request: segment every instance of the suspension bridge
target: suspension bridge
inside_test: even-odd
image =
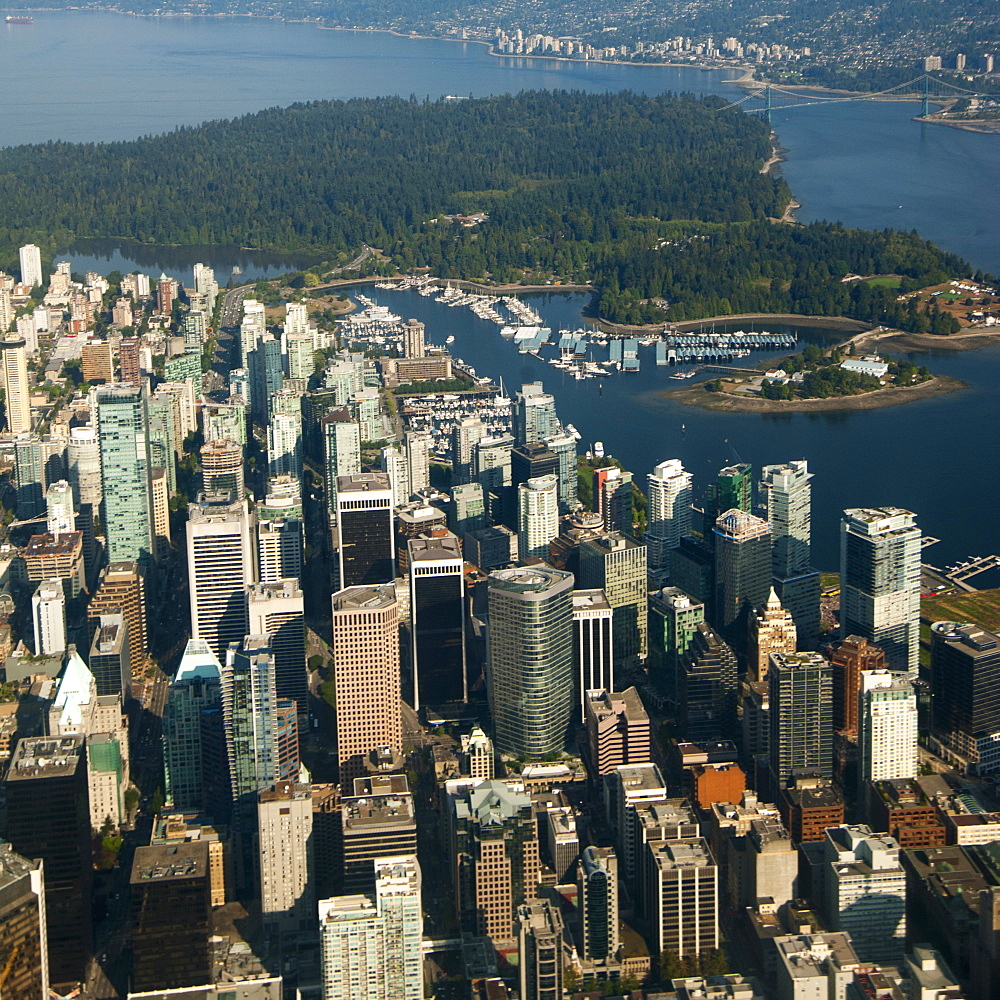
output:
[[[749,113],[761,116],[767,123],[771,124],[773,112],[812,106],[880,100],[921,100],[921,118],[929,118],[932,104],[953,103],[963,98],[974,99],[992,98],[1000,99],[1000,94],[985,94],[950,83],[925,73],[920,76],[889,89],[878,92],[831,96],[820,96],[769,84],[756,86],[740,100],[734,101],[719,110],[725,110],[741,107]],[[754,102],[761,102],[761,106],[754,106]]]

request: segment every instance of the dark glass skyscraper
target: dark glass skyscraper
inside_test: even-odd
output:
[[[389,476],[379,473],[363,473],[355,476],[339,476],[336,482],[337,521],[339,530],[339,555],[340,589],[351,587],[390,583],[395,577],[395,549],[393,523],[393,495]]]
[[[749,614],[765,605],[771,588],[771,529],[767,522],[741,510],[731,508],[717,518],[713,533],[715,540],[715,598],[710,619],[739,653],[746,647]]]

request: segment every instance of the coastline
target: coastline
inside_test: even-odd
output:
[[[892,386],[859,395],[820,399],[772,400],[723,392],[708,393],[701,384],[676,390],[664,390],[659,393],[663,398],[686,405],[719,412],[774,414],[805,412],[843,412],[873,410],[953,393],[969,387],[968,383],[956,378],[938,375],[925,382],[909,387]]]

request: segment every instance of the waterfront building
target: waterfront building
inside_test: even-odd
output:
[[[16,434],[31,431],[30,388],[27,367],[26,341],[17,334],[9,333],[0,338],[0,369],[2,371],[7,434]]]
[[[549,553],[549,544],[559,534],[558,509],[558,481],[556,475],[545,475],[540,477],[529,479],[518,486],[518,549],[521,560],[532,558],[547,560]]]
[[[738,463],[720,470],[715,481],[707,488],[704,503],[704,536],[711,546],[714,542],[714,528],[718,517],[723,513],[733,509],[749,514],[753,509],[753,490],[752,467],[749,463]]]
[[[474,477],[475,450],[477,443],[487,435],[486,426],[478,417],[470,416],[463,418],[453,426],[451,434],[452,458],[452,486],[473,482]]]
[[[520,391],[516,394],[513,412],[514,432],[517,445],[522,445],[542,441],[557,434],[559,430],[554,397],[545,391],[541,382],[523,384]]]
[[[830,663],[818,653],[773,653],[767,675],[769,710],[769,761],[772,778],[780,788],[798,771],[814,772],[827,779],[833,778],[832,671]]]
[[[577,499],[578,485],[577,439],[568,433],[564,432],[545,439],[544,445],[557,459],[558,494],[561,513],[568,513],[582,506]]]
[[[919,643],[921,536],[914,514],[901,508],[846,509],[841,524],[841,635],[859,635],[882,648],[890,669],[906,671],[913,678],[917,677],[919,665]]]
[[[338,556],[339,579],[341,588],[389,583],[395,578],[395,539],[393,527],[393,496],[389,478],[382,473],[361,473],[353,476],[339,476],[336,481],[336,506],[339,537]]]
[[[541,565],[495,571],[488,578],[488,656],[491,705],[498,748],[523,759],[543,758],[564,748],[573,708],[573,576]]]
[[[633,529],[633,474],[616,466],[594,469],[593,481],[594,508],[601,516],[605,530],[631,536]]]
[[[692,475],[685,471],[680,460],[674,459],[658,463],[647,477],[647,485],[649,505],[647,530],[644,539],[647,545],[649,569],[657,578],[665,581],[670,579],[670,552],[679,546],[681,538],[691,532]]]
[[[579,706],[581,721],[586,721],[586,706],[589,692],[596,690],[614,690],[613,610],[602,589],[573,590],[573,630],[575,673],[575,703]]]

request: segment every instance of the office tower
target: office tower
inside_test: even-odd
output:
[[[393,505],[397,507],[403,505],[408,501],[412,491],[409,482],[409,465],[406,453],[400,448],[396,446],[388,446],[380,449],[380,471],[389,477],[393,495]]]
[[[423,432],[413,431],[406,431],[404,435],[404,444],[403,449],[407,459],[407,468],[409,487],[411,494],[430,486],[429,463],[429,458],[432,442],[430,435]]]
[[[633,480],[632,473],[616,467],[596,468],[593,477],[594,509],[600,514],[606,531],[631,535],[633,528]]]
[[[202,639],[189,639],[178,668],[169,685],[163,716],[163,742],[165,797],[168,807],[181,812],[212,812],[205,794],[204,767],[202,740],[202,719],[204,711],[221,706],[221,664],[208,643]]]
[[[201,468],[202,488],[205,493],[229,493],[233,503],[243,500],[246,496],[244,468],[244,448],[238,442],[230,440],[214,440],[205,442],[199,450]]]
[[[445,785],[449,800],[452,869],[458,920],[462,931],[490,938],[495,945],[511,942],[517,907],[534,898],[541,871],[537,825],[530,798],[521,785],[497,780],[480,782],[460,780]]]
[[[24,556],[28,580],[36,583],[43,580],[58,579],[63,580],[68,599],[76,598],[85,586],[82,533],[75,531],[57,537],[47,533],[30,536]]]
[[[763,466],[760,487],[761,505],[773,530],[772,569],[774,586],[783,606],[794,618],[800,640],[805,641],[819,634],[820,628],[819,603],[820,589],[819,574],[811,565],[810,541],[811,493],[811,477],[805,459],[780,465]]]
[[[799,771],[812,771],[827,779],[833,778],[832,713],[832,666],[820,654],[810,653],[784,654],[772,654],[768,675],[770,771],[773,779],[780,788]]]
[[[546,475],[541,477],[528,480],[518,486],[518,547],[521,560],[532,558],[547,560],[549,556],[549,543],[559,534],[558,509],[558,481],[556,475]]]
[[[596,538],[582,541],[579,548],[580,568],[578,579],[581,587],[602,589],[613,611],[614,664],[617,672],[636,665],[648,655],[648,602],[646,546],[619,532],[610,532]]]
[[[519,965],[519,996],[524,1000],[560,1000],[563,996],[563,923],[560,912],[549,900],[535,900],[518,908],[517,921]]]
[[[750,635],[748,646],[748,674],[751,681],[765,682],[771,653],[795,653],[797,649],[798,633],[794,619],[790,612],[784,609],[773,586],[763,609],[749,616]]]
[[[19,256],[21,284],[31,287],[43,285],[43,277],[40,248],[32,243],[19,248]]]
[[[547,438],[544,443],[547,449],[556,456],[558,464],[557,468],[559,501],[561,512],[566,513],[573,511],[581,506],[578,500],[578,467],[576,438],[566,432]]]
[[[414,804],[406,776],[402,774],[381,774],[356,778],[343,787],[345,793],[340,812],[340,882],[344,893],[371,893],[375,886],[375,865],[378,858],[417,853],[417,829]]]
[[[461,768],[463,773],[474,779],[485,780],[490,780],[494,779],[495,763],[495,755],[492,741],[478,725],[474,725],[470,733],[461,735],[459,754]]]
[[[387,747],[397,754],[402,744],[401,722],[400,663],[398,625],[399,611],[393,585],[347,587],[332,596],[332,636],[333,676],[335,692],[335,735],[341,784],[364,775],[370,755]]]
[[[247,590],[249,629],[250,635],[268,635],[275,662],[275,683],[277,697],[293,699],[297,702],[299,714],[306,715],[308,705],[308,669],[306,665],[304,596],[295,578],[273,582],[253,584]]]
[[[488,434],[485,425],[478,417],[465,417],[453,426],[451,434],[452,460],[452,486],[472,482],[475,476],[475,451],[477,443]]]
[[[921,535],[913,514],[903,509],[883,508],[845,510],[841,525],[841,635],[859,635],[884,649],[889,669],[907,671],[913,679],[917,676],[919,664],[919,640]]]
[[[641,833],[642,823],[638,816],[638,810],[651,803],[661,802],[666,799],[666,787],[662,774],[655,763],[621,765],[612,771],[608,779],[608,799],[613,805],[609,812],[618,847],[618,857],[624,877],[631,881],[637,877],[640,867],[640,850],[644,839]]]
[[[869,827],[844,825],[826,831],[823,854],[825,875],[824,895],[828,925],[834,930],[848,932],[860,959],[867,962],[894,963],[902,959],[906,933],[906,876],[899,859],[899,845],[892,837],[874,834]]]
[[[511,484],[516,487],[531,479],[551,475],[556,477],[558,483],[560,472],[560,457],[544,443],[530,442],[527,444],[519,445],[511,449]]]
[[[607,689],[586,691],[584,704],[591,769],[593,775],[605,775],[622,766],[649,763],[651,754],[650,721],[637,690],[631,687],[622,692],[610,693]]]
[[[210,943],[211,911],[208,844],[198,839],[167,845],[136,847],[130,878],[132,966],[131,989],[136,992],[157,990],[164,991],[213,983]]]
[[[859,764],[860,802],[864,807],[868,784],[872,782],[915,778],[919,767],[917,702],[913,684],[906,675],[880,670],[862,672],[859,696],[858,756]]]
[[[268,475],[288,475],[298,478],[302,475],[303,464],[302,437],[302,421],[300,413],[274,413],[270,418],[267,429],[268,453]]]
[[[860,691],[862,671],[887,670],[884,652],[877,646],[873,646],[864,638],[857,636],[848,636],[831,646],[827,653],[833,668],[833,725],[836,732],[858,734],[858,696]]]
[[[143,563],[150,561],[155,551],[150,475],[151,467],[147,434],[146,399],[138,389],[123,386],[111,386],[97,389],[97,421],[101,452],[104,521],[109,561],[136,561]]]
[[[120,612],[124,618],[128,631],[131,674],[138,677],[142,675],[147,650],[145,594],[144,581],[135,562],[112,562],[102,570],[97,590],[88,607],[88,617],[92,621],[102,614]]]
[[[337,511],[336,489],[337,479],[342,476],[349,477],[361,475],[360,425],[351,419],[349,411],[345,408],[337,408],[324,416],[321,423],[323,433],[327,502],[331,511]]]
[[[192,637],[206,639],[221,661],[231,643],[239,641],[249,632],[245,591],[255,580],[255,556],[252,538],[252,519],[245,500],[234,503],[225,502],[209,505],[206,501],[213,498],[202,494],[202,503],[189,505],[186,537]],[[228,500],[228,494],[222,494],[223,501]]]
[[[612,849],[589,846],[582,852],[577,867],[578,909],[580,914],[581,936],[581,957],[586,963],[605,963],[615,958],[621,945],[619,924],[618,873],[617,857]]]
[[[309,786],[286,780],[259,791],[257,803],[261,915],[270,935],[288,935],[307,934],[314,928],[317,902],[315,886],[315,867],[313,833],[313,802]]]
[[[395,578],[395,551],[393,521],[393,499],[391,485],[387,476],[380,473],[361,473],[351,476],[339,476],[336,481],[336,507],[339,536],[338,559],[340,588],[389,583]]]
[[[49,997],[48,943],[46,931],[43,862],[22,857],[6,844],[0,844],[0,971],[3,977],[0,981],[5,996],[36,999]]]
[[[72,532],[76,527],[76,517],[72,492],[68,482],[63,480],[50,484],[45,493],[47,517],[47,529],[50,534],[57,537],[61,534]]]
[[[483,485],[477,481],[451,487],[451,498],[447,503],[447,509],[449,528],[459,539],[464,539],[468,533],[481,530],[488,525]]]
[[[65,595],[62,581],[57,579],[43,581],[39,583],[32,597],[32,616],[34,632],[34,645],[35,655],[46,656],[60,653],[66,649],[66,630]]]
[[[936,737],[954,753],[971,764],[983,765],[982,754],[1000,736],[1000,636],[976,625],[951,622],[938,622],[931,626],[932,729]]]
[[[379,859],[375,892],[370,895],[337,896],[319,902],[319,916],[324,1000],[423,1000],[423,983],[421,885],[420,869],[415,855]]]
[[[84,980],[86,963],[91,953],[91,900],[92,878],[91,834],[87,768],[84,756],[84,736],[73,735],[55,738],[43,737],[21,739],[16,746],[4,783],[7,806],[7,840],[18,854],[43,861],[49,974],[54,987]]]
[[[26,347],[25,340],[16,334],[6,334],[0,340],[0,367],[3,377],[4,400],[7,430],[8,435],[31,431],[30,391],[27,368]]]
[[[713,528],[715,555],[715,589],[714,622],[740,653],[745,649],[748,620],[754,611],[765,606],[771,587],[771,530],[767,522],[737,509],[730,509],[718,517]]]
[[[443,537],[411,539],[408,543],[413,693],[413,706],[416,711],[425,706],[468,701],[466,658],[464,563],[459,539],[447,533]]]
[[[23,520],[34,518],[42,514],[45,509],[44,492],[45,472],[40,438],[35,434],[26,431],[16,436],[14,441],[15,457],[16,505],[18,519]]]
[[[296,518],[284,519],[279,518],[274,520],[259,520],[257,526],[257,550],[259,579],[261,583],[274,583],[287,579],[298,579],[302,576],[303,554],[303,528],[302,521]],[[258,516],[262,515],[263,505],[258,505],[257,510]]]
[[[114,370],[112,346],[110,342],[102,340],[88,340],[81,345],[81,374],[84,381],[90,383],[101,383],[110,384],[114,382]]]
[[[476,477],[486,490],[496,490],[512,485],[512,450],[515,442],[511,435],[498,435],[481,438],[477,443],[475,457],[475,469]]]
[[[121,612],[90,616],[90,624],[95,627],[88,658],[90,669],[94,676],[99,696],[120,695],[124,703],[131,698],[131,664],[129,636],[124,616]]]
[[[164,468],[153,468],[151,474],[151,489],[154,535],[156,542],[157,558],[164,556],[169,552],[171,539],[170,524],[170,489],[168,481],[167,472]]]
[[[254,423],[265,424],[269,414],[269,403],[271,396],[281,390],[284,375],[282,359],[281,342],[270,335],[264,334],[257,342],[256,348],[247,355],[247,365],[250,375],[250,391],[251,417]]]
[[[753,508],[753,493],[752,466],[747,463],[738,463],[720,470],[715,483],[709,485],[704,502],[704,536],[710,544],[714,543],[713,531],[717,517],[727,511],[735,509],[749,514]]]
[[[494,571],[488,578],[488,658],[491,706],[498,749],[524,759],[537,759],[563,750],[573,709],[573,657],[572,640],[573,618],[573,575],[543,566]]]
[[[687,650],[680,660],[679,682],[677,694],[683,734],[688,741],[697,742],[734,739],[736,730],[736,699],[738,676],[737,658],[730,646],[706,622],[700,621],[694,627]]]
[[[520,391],[516,395],[513,413],[514,433],[517,445],[523,445],[534,442],[540,442],[559,433],[559,425],[556,417],[554,397],[543,390],[542,382],[523,384]]]
[[[421,358],[425,356],[424,334],[425,330],[424,324],[415,319],[411,318],[404,327],[403,336],[404,358]]]
[[[615,690],[614,679],[613,610],[603,590],[599,589],[573,590],[573,643],[575,668],[574,689],[574,702],[579,708],[581,721],[586,721],[586,708],[589,692],[596,690]]]
[[[692,475],[684,470],[680,460],[675,459],[658,463],[647,477],[648,506],[648,525],[644,540],[647,546],[650,571],[665,580],[670,580],[670,553],[691,530]]]
[[[703,539],[690,535],[682,538],[679,547],[673,551],[671,558],[671,581],[674,586],[690,596],[694,600],[709,606],[714,598],[714,553],[709,539]]]
[[[646,912],[652,914],[652,946],[660,952],[668,951],[681,958],[700,955],[719,947],[718,912],[718,868],[706,841],[699,837],[646,843],[645,879],[640,891],[646,901]]]
[[[96,430],[93,426],[71,427],[67,450],[68,479],[72,488],[74,502],[77,506],[90,505],[96,508],[103,499],[101,475],[101,452]]]

